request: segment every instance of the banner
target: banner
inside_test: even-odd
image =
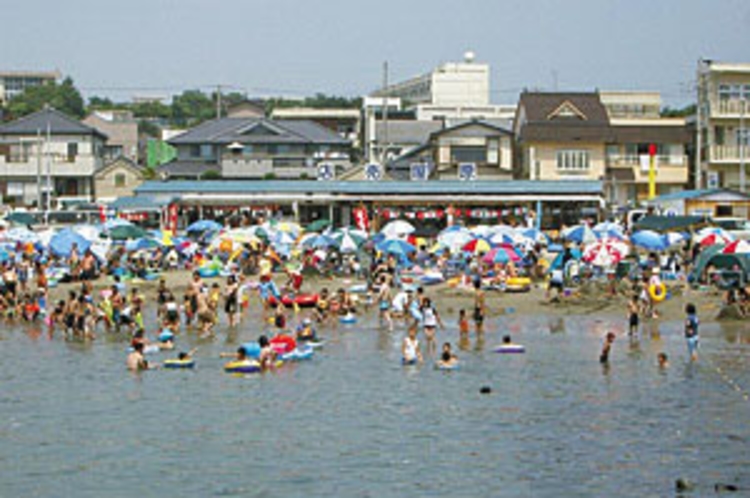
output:
[[[356,227],[366,232],[369,232],[370,221],[366,207],[360,207],[354,208],[352,212],[355,224]]]

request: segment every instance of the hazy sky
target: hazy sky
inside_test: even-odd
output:
[[[492,68],[493,102],[514,104],[522,87],[552,89],[556,77],[559,90],[626,89],[660,90],[666,103],[679,104],[692,100],[696,61],[700,56],[718,60],[750,62],[750,0],[385,0],[362,2],[355,0],[26,0],[11,2],[2,9],[4,20],[0,29],[0,69],[58,69],[73,78],[86,95],[105,94],[125,99],[137,94],[170,94],[192,87],[204,87],[221,83],[246,90],[252,97],[271,94],[305,95],[319,92],[358,96],[381,85],[383,60],[389,61],[391,82],[425,72],[440,62],[459,60],[468,48]]]

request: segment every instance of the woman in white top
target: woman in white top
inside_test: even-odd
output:
[[[436,351],[435,334],[438,323],[443,328],[443,325],[437,310],[433,307],[430,298],[424,298],[421,310],[423,318],[423,324],[426,341],[427,354],[434,354]]]

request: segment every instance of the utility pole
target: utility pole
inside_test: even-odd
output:
[[[41,213],[42,209],[42,201],[43,199],[41,182],[42,160],[42,144],[41,129],[37,129],[36,151],[37,153],[37,208]]]
[[[696,77],[697,75],[697,94],[696,117],[696,147],[695,160],[694,183],[694,187],[696,190],[700,190],[702,186],[701,176],[702,164],[702,141],[703,129],[702,108],[704,104],[702,90],[702,69],[703,61],[701,57],[698,61]]]
[[[52,184],[51,177],[51,168],[52,170],[51,161],[50,151],[51,133],[51,126],[49,121],[47,122],[46,139],[46,152],[47,174],[47,186],[46,209],[45,221],[49,220],[48,219],[49,213],[51,210]]]
[[[381,153],[383,168],[387,168],[387,153],[389,137],[388,136],[388,61],[385,61],[383,65],[383,120],[384,128],[382,148]]]
[[[217,85],[216,102],[216,120],[221,119],[222,97],[222,85]]]
[[[741,104],[738,142],[739,150],[739,160],[740,174],[739,178],[740,184],[740,191],[745,194],[746,188],[745,156],[745,150],[748,144],[748,134],[745,128],[744,123],[746,103],[746,96],[743,89],[741,89],[741,97],[740,104]]]

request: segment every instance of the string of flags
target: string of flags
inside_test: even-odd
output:
[[[376,209],[375,214],[386,220],[401,218],[423,220],[438,219],[442,219],[451,214],[455,218],[462,218],[491,219],[509,216],[522,216],[528,213],[528,208],[523,207],[500,209],[476,208],[423,209],[421,210],[405,210],[389,208],[385,209]]]

